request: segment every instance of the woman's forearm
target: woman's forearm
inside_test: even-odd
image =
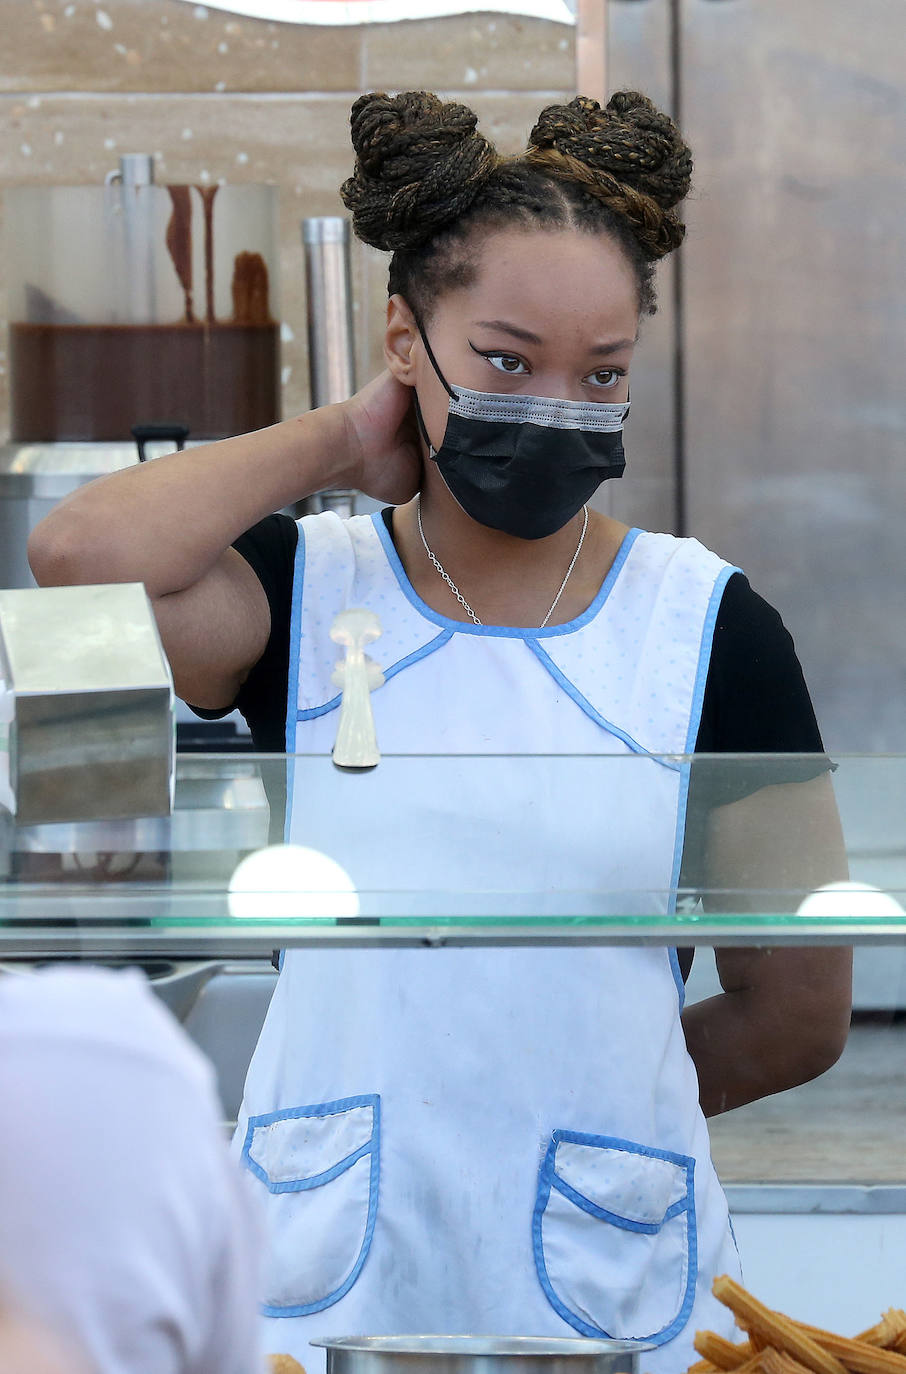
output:
[[[347,423],[341,406],[328,406],[257,432],[154,459],[86,484],[58,505],[34,530],[29,542],[29,559],[39,584],[142,581],[153,598],[189,587],[199,580],[242,532],[273,511],[329,486],[354,485]]]

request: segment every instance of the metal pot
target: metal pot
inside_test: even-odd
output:
[[[654,1347],[632,1341],[509,1336],[438,1335],[388,1336],[327,1338],[310,1342],[327,1350],[327,1374],[638,1374],[640,1354]]]

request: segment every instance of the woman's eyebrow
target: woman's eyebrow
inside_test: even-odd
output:
[[[505,333],[518,340],[538,346],[543,344],[542,338],[535,334],[503,320],[486,321],[480,320],[472,322],[473,326],[495,330]],[[635,338],[626,338],[591,346],[588,351],[590,355],[601,356],[606,356],[634,346],[637,341]]]
[[[492,321],[474,321],[473,325],[480,327],[501,331],[521,341],[541,346],[543,340],[535,334],[502,320],[494,320]]]
[[[609,355],[634,346],[637,340],[628,338],[592,346],[589,350],[589,354],[602,355]]]

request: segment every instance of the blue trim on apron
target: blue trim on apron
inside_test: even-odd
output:
[[[452,639],[453,631],[443,631],[427,644],[414,651],[383,671],[385,683],[407,667],[423,659],[442,647]],[[306,709],[297,713],[297,720],[301,722],[320,717],[338,708],[342,700],[342,692],[321,706]]]
[[[601,715],[556,665],[541,645],[532,638],[527,640],[527,644],[551,676],[558,684],[593,722],[627,745],[632,752],[648,757],[665,767],[678,771],[680,766],[652,754],[631,736]]]
[[[627,558],[636,539],[643,531],[638,528],[631,528],[624,537],[613,563],[593,601],[579,617],[563,624],[542,629],[536,628],[482,625],[451,619],[434,610],[418,596],[409,580],[381,513],[375,512],[371,518],[389,564],[405,597],[422,617],[452,632],[489,637],[530,640],[569,634],[586,626],[596,617],[607,598]]]
[[[287,754],[295,753],[296,718],[298,705],[302,607],[305,563],[305,533],[301,522],[297,522],[298,538],[293,573],[290,633],[290,649],[285,737]],[[288,841],[289,807],[287,807],[286,824],[286,837]],[[295,709],[290,709],[290,702],[295,702]]]
[[[693,753],[700,727],[706,682],[713,649],[713,636],[720,604],[729,578],[742,570],[729,566],[721,570],[714,584],[702,630],[698,665],[692,698],[685,750],[687,754]],[[668,915],[676,912],[677,888],[681,871],[685,839],[689,789],[691,780],[691,766],[688,762],[681,765],[681,778],[677,809],[677,823]],[[686,995],[676,949],[671,947],[669,954],[678,992],[680,1011],[684,1008]]]
[[[284,822],[284,843],[290,843],[291,806],[290,801],[294,789],[296,712],[290,709],[291,703],[298,703],[299,666],[301,637],[301,626],[305,560],[305,535],[301,522],[297,522],[297,544],[293,569],[290,627],[290,649],[285,730],[285,747],[287,755],[286,799]],[[278,973],[282,971],[286,951],[282,948],[278,953]]]

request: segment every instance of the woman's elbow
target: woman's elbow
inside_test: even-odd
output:
[[[111,537],[115,530],[99,528],[96,522],[81,515],[77,518],[65,510],[58,508],[49,513],[31,532],[27,545],[27,557],[33,575],[39,586],[86,585],[131,580],[120,572],[116,547]]]
[[[27,544],[27,557],[33,575],[39,586],[59,586],[76,584],[83,580],[78,574],[78,561],[72,539],[67,539],[53,511],[30,532]]]
[[[800,1035],[800,1049],[796,1059],[795,1082],[789,1083],[790,1087],[798,1086],[821,1076],[833,1067],[841,1058],[847,1043],[851,1020],[852,1001],[851,992],[841,991],[823,1004],[819,1012],[809,1015],[794,1033]]]
[[[848,1017],[845,1029],[841,1026],[830,1026],[823,1035],[812,1044],[807,1065],[808,1071],[801,1081],[806,1082],[819,1077],[832,1068],[842,1056],[848,1039],[849,1020]]]

